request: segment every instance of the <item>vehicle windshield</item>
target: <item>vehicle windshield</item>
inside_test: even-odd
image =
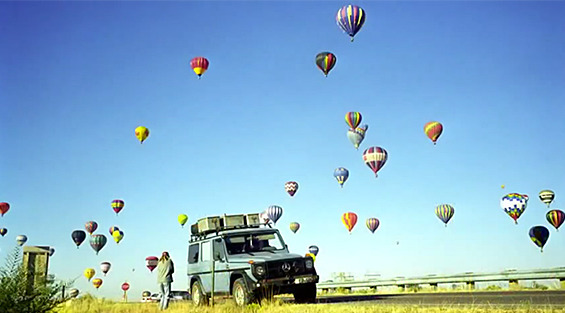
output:
[[[285,249],[279,234],[276,231],[271,233],[249,234],[242,234],[226,236],[225,241],[227,250],[230,255],[236,254],[266,251],[280,250]]]

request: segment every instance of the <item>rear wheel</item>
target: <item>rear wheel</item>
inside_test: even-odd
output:
[[[207,305],[208,303],[208,299],[206,295],[205,295],[199,282],[200,281],[195,281],[192,286],[192,300],[195,306]]]
[[[249,304],[253,301],[253,297],[251,293],[247,288],[247,286],[243,278],[239,278],[233,283],[232,293],[235,303],[239,306],[244,306]]]
[[[295,301],[295,303],[314,303],[316,302],[316,298],[317,292],[315,283],[307,283],[309,284],[304,284],[296,287],[295,291],[293,293]]]

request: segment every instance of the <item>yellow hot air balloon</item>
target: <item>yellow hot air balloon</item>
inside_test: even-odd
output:
[[[89,282],[95,274],[96,273],[94,269],[92,268],[88,268],[84,270],[84,275],[88,280]]]
[[[142,126],[138,126],[135,130],[135,135],[140,142],[141,143],[143,143],[144,139],[145,141],[149,135],[149,131],[146,127]]]
[[[92,282],[95,288],[97,289],[102,285],[103,281],[103,280],[99,278],[96,278],[92,280]]]
[[[178,217],[178,221],[180,224],[182,228],[188,220],[188,216],[185,214],[179,214]]]
[[[118,243],[122,240],[122,239],[124,235],[123,231],[117,230],[115,230],[112,234],[112,236],[117,244]]]
[[[316,258],[316,256],[312,253],[307,253],[306,252],[305,257],[311,257],[314,262]]]

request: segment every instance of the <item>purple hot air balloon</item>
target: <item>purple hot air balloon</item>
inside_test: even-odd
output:
[[[376,218],[368,218],[366,221],[366,225],[371,232],[374,233],[375,230],[379,227],[380,223],[380,221]]]

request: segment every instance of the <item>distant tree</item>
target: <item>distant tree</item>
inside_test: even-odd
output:
[[[43,278],[30,277],[22,265],[20,248],[16,246],[12,253],[7,256],[4,266],[0,268],[0,312],[5,313],[47,313],[69,298],[62,296],[65,284],[55,282],[53,277]],[[35,281],[35,284],[30,284],[29,281]]]

